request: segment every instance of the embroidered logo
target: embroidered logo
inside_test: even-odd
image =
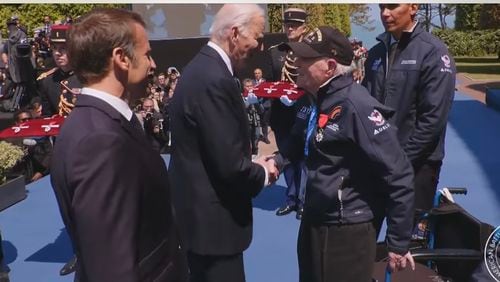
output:
[[[332,130],[334,132],[340,131],[339,130],[339,125],[336,123],[332,123],[334,124],[327,125],[326,128]]]
[[[442,62],[443,60],[444,65],[446,68],[450,68],[451,67],[450,63],[451,61],[448,55],[444,55],[442,56],[441,57]]]
[[[415,65],[417,63],[416,60],[402,60],[401,63],[403,65]]]
[[[382,59],[381,58],[377,58],[379,59],[374,60],[372,66],[371,70],[372,69],[373,70],[377,70],[379,67],[382,61]]]
[[[337,106],[330,112],[329,117],[330,120],[334,120],[338,117],[339,117],[342,111],[342,107],[341,106]]]
[[[381,126],[385,124],[385,120],[381,113],[378,110],[374,109],[368,118],[369,120],[373,121],[376,126]]]

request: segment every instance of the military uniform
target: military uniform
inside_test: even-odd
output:
[[[39,94],[41,98],[43,107],[42,111],[43,115],[56,115],[54,114],[66,115],[70,112],[76,100],[75,95],[68,91],[62,84],[66,85],[69,89],[77,88],[81,88],[82,86],[78,79],[75,75],[73,71],[65,72],[59,68],[54,68],[40,75],[37,79]]]
[[[51,116],[56,114],[63,115],[69,114],[74,106],[76,99],[75,93],[72,93],[69,89],[77,89],[82,87],[82,85],[72,70],[65,72],[61,68],[56,67],[40,75],[37,79],[38,92],[42,101],[42,114]],[[51,37],[50,39],[52,43],[66,43],[66,33],[69,27],[70,26],[58,25],[53,25],[51,31]]]
[[[278,209],[277,215],[285,215],[297,209],[297,219],[301,219],[302,215],[305,190],[305,179],[307,174],[305,166],[303,162],[303,158],[297,158],[292,161],[284,168],[283,173],[287,186],[286,196],[287,194],[286,204]],[[296,115],[301,109],[296,105],[290,106],[286,106],[278,99],[274,99],[271,104],[269,123],[274,133],[277,146],[280,152],[286,148],[288,143],[290,143],[294,137],[291,133],[293,127],[296,121]],[[277,80],[295,83],[299,74],[295,65],[296,57],[292,51],[288,51],[280,50],[281,43],[269,48],[269,53],[271,57],[271,68],[273,76],[273,80]],[[305,24],[307,14],[304,10],[296,8],[289,8],[284,13],[284,23]],[[305,140],[305,134],[297,137]]]

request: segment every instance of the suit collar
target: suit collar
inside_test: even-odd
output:
[[[233,75],[220,55],[218,54],[216,50],[212,48],[207,45],[205,45],[200,51],[200,53],[208,56],[213,58],[218,61],[220,67],[223,68],[228,76],[233,76]]]
[[[85,87],[83,88],[82,89],[82,94],[92,96],[105,102],[111,106],[128,120],[130,121],[133,113],[127,103],[123,100],[106,92],[101,91],[96,89]]]
[[[75,105],[75,109],[79,108],[90,107],[98,110],[109,116],[111,119],[115,120],[120,123],[121,127],[125,129],[133,138],[146,145],[151,146],[148,142],[145,136],[144,132],[140,132],[132,126],[131,122],[125,118],[122,114],[109,104],[101,99],[88,95],[79,95]]]
[[[229,56],[226,53],[223,49],[214,42],[213,41],[209,41],[206,45],[214,49],[222,59],[232,76],[234,75],[234,73]]]

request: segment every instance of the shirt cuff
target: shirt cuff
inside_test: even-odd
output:
[[[263,187],[267,186],[271,183],[269,183],[268,171],[266,167],[260,164],[259,165],[264,169],[265,173],[265,179],[263,185]],[[255,161],[254,163],[256,163]]]

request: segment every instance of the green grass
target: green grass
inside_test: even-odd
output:
[[[489,56],[487,57],[455,57],[455,59],[458,73],[465,73],[469,77],[473,79],[484,80],[500,80],[500,61],[497,56]]]

